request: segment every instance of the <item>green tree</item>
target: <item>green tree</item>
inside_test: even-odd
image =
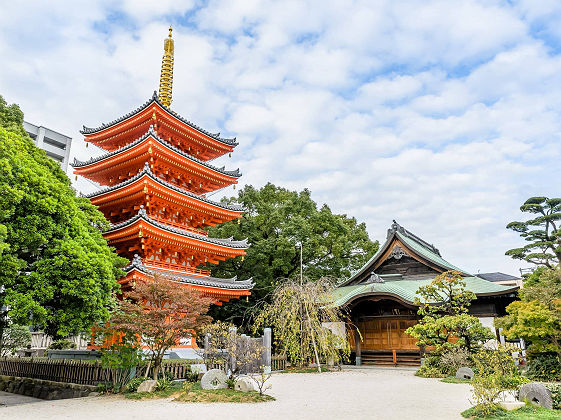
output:
[[[0,338],[0,357],[3,357],[15,354],[18,350],[26,348],[26,347],[31,344],[32,337],[28,327],[13,324],[5,328],[1,337]]]
[[[561,198],[533,197],[527,200],[520,208],[521,211],[533,215],[531,219],[523,222],[517,221],[509,223],[506,227],[519,233],[522,238],[528,243],[525,246],[509,250],[505,253],[515,259],[523,260],[538,265],[545,266],[551,268],[559,264],[561,260]]]
[[[334,287],[332,283],[326,280],[300,282],[287,279],[278,285],[274,291],[272,300],[255,319],[254,332],[265,327],[272,327],[275,345],[295,365],[302,366],[313,361],[325,362],[329,360],[337,363],[350,353],[347,337],[340,337],[324,326],[326,322],[332,323],[343,322],[344,318],[340,308],[334,306],[331,293]],[[321,372],[320,363],[317,368]]]
[[[238,196],[223,200],[229,203],[238,203],[242,205],[245,213],[242,219],[223,224],[210,229],[210,235],[217,237],[233,237],[237,239],[249,238],[251,245],[244,259],[239,257],[222,262],[217,266],[211,267],[214,275],[221,277],[236,276],[243,278],[253,277],[256,284],[248,302],[239,300],[231,302],[212,312],[213,318],[226,320],[241,325],[243,316],[250,317],[257,312],[259,304],[270,301],[270,294],[275,288],[280,279],[298,277],[300,273],[300,251],[299,244],[302,244],[303,275],[313,281],[326,276],[337,278],[345,278],[358,269],[377,251],[379,243],[370,240],[364,223],[358,223],[356,219],[345,215],[333,214],[328,206],[324,204],[320,209],[311,198],[308,190],[297,192],[288,190],[269,183],[260,189],[248,186],[239,191]]]
[[[23,115],[16,105],[7,106],[5,100],[0,97],[0,240],[3,236],[2,252],[0,256],[0,308],[5,308],[1,317],[0,334],[8,316],[13,322],[43,328],[53,337],[61,337],[86,330],[98,320],[107,318],[116,292],[119,288],[116,279],[122,275],[121,268],[127,261],[117,256],[108,245],[97,228],[109,226],[101,213],[84,198],[77,197],[68,178],[57,163],[47,157],[44,151],[36,147],[23,129]]]
[[[542,270],[538,280],[520,290],[519,294],[521,299],[510,304],[507,308],[508,315],[495,321],[495,323],[499,328],[503,328],[503,333],[508,339],[522,338],[529,344],[528,350],[532,353],[554,353],[559,361],[561,361],[561,268]]]
[[[420,297],[415,297],[415,304],[420,306],[418,312],[422,317],[419,323],[407,329],[406,333],[417,339],[417,345],[421,347],[434,346],[435,352],[440,353],[445,350],[457,347],[464,348],[471,353],[478,351],[483,343],[494,337],[493,333],[487,328],[483,326],[477,318],[468,314],[468,308],[472,300],[476,298],[474,293],[465,289],[466,285],[460,273],[455,271],[448,271],[439,275],[428,285],[419,288],[417,293]]]

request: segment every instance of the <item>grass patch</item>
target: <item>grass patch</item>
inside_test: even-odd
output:
[[[469,419],[501,420],[559,420],[561,417],[561,410],[551,410],[540,407],[536,407],[531,405],[526,406],[514,411],[506,411],[498,407],[493,413],[488,416],[482,417],[477,415],[478,412],[475,406],[461,413],[462,416]]]
[[[202,390],[200,383],[186,383],[183,388],[183,391],[176,397],[174,401],[198,403],[196,402],[207,403],[211,403],[215,402],[224,403],[256,403],[270,401],[275,401],[274,397],[267,395],[260,395],[255,391],[246,393],[230,389],[206,390]]]
[[[441,382],[459,384],[467,384],[471,383],[471,380],[469,379],[459,379],[454,376],[449,376],[444,378],[443,378],[440,380]]]
[[[130,399],[137,400],[148,399],[163,398],[167,398],[179,395],[183,388],[183,385],[180,383],[173,383],[169,388],[165,390],[157,391],[151,393],[145,392],[132,392],[124,394],[125,398]]]

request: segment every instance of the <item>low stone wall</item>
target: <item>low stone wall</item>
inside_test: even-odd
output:
[[[50,381],[38,379],[9,376],[4,376],[0,375],[0,391],[8,392],[48,400],[64,399],[90,396],[92,394],[97,395],[95,386]]]

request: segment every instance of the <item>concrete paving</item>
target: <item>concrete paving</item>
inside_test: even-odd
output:
[[[460,412],[469,407],[470,386],[466,384],[450,384],[441,382],[437,379],[418,378],[414,376],[414,371],[407,369],[366,369],[352,368],[341,372],[296,374],[274,374],[271,380],[272,388],[268,393],[276,397],[277,401],[257,404],[199,404],[174,402],[170,399],[137,401],[125,399],[121,396],[104,396],[52,401],[0,408],[0,419],[29,419],[33,420],[52,419],[72,419],[97,420],[105,418],[145,420],[164,419],[255,419],[278,420],[316,419],[320,420],[341,419],[374,419],[387,420],[424,419],[439,420],[461,419]]]
[[[43,400],[27,396],[0,391],[0,408],[3,407],[33,403],[42,402]]]

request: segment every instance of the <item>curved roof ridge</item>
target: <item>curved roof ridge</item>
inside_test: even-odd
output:
[[[229,289],[251,289],[254,285],[253,279],[251,278],[244,280],[237,280],[237,276],[225,279],[221,278],[211,277],[202,278],[198,277],[190,276],[188,274],[174,273],[150,269],[144,265],[139,255],[135,254],[132,261],[128,266],[124,268],[124,271],[129,272],[135,269],[150,275],[158,274],[176,281],[210,287],[221,287]]]
[[[221,142],[230,146],[237,146],[238,144],[235,137],[231,138],[226,138],[220,137],[220,132],[214,134],[200,127],[181,116],[162,103],[159,99],[156,91],[155,91],[150,99],[134,110],[108,123],[104,123],[100,126],[93,128],[83,126],[83,130],[79,130],[81,134],[92,134],[111,127],[131,117],[147,108],[150,104],[155,102],[171,115],[192,128],[213,139]]]
[[[164,180],[152,172],[148,163],[146,161],[144,168],[137,174],[127,180],[113,186],[105,187],[98,191],[89,194],[81,195],[87,198],[92,198],[110,191],[116,190],[133,183],[139,179],[145,174],[155,181],[165,186],[174,190],[197,200],[202,201],[215,206],[234,211],[243,211],[243,207],[240,205],[232,205],[214,201],[207,198],[201,195],[196,194],[175,185]]]
[[[393,233],[398,232],[410,238],[428,250],[440,256],[441,256],[440,251],[432,244],[430,244],[397,223],[396,220],[394,220],[389,230],[388,228],[387,238],[389,238]]]
[[[202,241],[232,248],[245,249],[249,248],[248,238],[240,241],[228,240],[229,239],[213,238],[209,237],[193,232],[177,228],[158,222],[150,217],[147,213],[143,205],[141,205],[137,214],[125,221],[116,224],[112,224],[110,228],[106,232],[110,232],[129,225],[140,219],[142,219],[156,227],[160,228],[166,231],[175,233],[183,236]]]
[[[437,248],[407,230],[394,220],[387,232],[387,238],[383,245],[379,247],[378,251],[359,269],[352,273],[350,277],[341,281],[338,285],[338,287],[349,285],[358,277],[368,270],[387,250],[394,237],[398,237],[406,246],[416,253],[435,264],[449,270],[453,270],[458,271],[466,275],[471,275],[470,273],[453,265],[444,259]]]
[[[108,152],[96,157],[93,157],[86,161],[80,161],[74,157],[74,163],[70,163],[72,167],[83,167],[103,160],[116,155],[133,147],[141,143],[149,137],[152,137],[161,144],[171,150],[191,160],[217,172],[219,172],[225,175],[239,178],[241,174],[238,167],[236,170],[227,170],[219,168],[195,157],[170,144],[165,140],[159,137],[154,130],[153,125],[151,125],[146,133],[132,142],[111,152]]]

